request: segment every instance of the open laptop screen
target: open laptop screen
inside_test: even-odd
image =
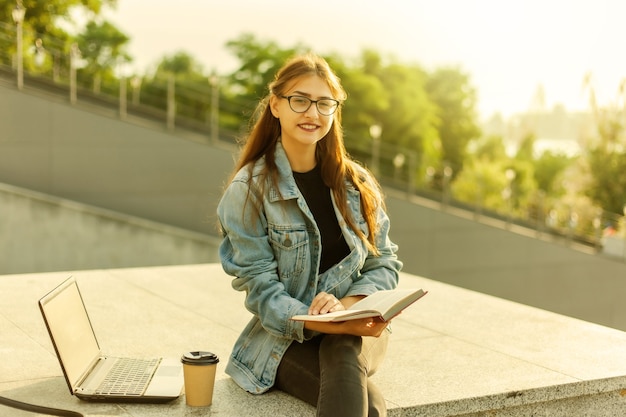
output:
[[[70,277],[61,285],[40,300],[39,304],[63,370],[73,393],[78,383],[91,368],[100,355],[100,349],[94,333],[79,290],[74,278]]]

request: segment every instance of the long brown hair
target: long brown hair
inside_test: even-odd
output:
[[[375,242],[378,229],[376,214],[378,208],[385,208],[379,185],[372,175],[350,158],[344,146],[340,104],[334,115],[334,119],[330,131],[316,145],[316,160],[320,167],[323,181],[333,192],[338,209],[349,226],[367,245],[371,252],[378,254]],[[265,156],[265,170],[260,174],[264,178],[269,178],[276,185],[278,178],[275,160],[275,146],[280,137],[281,129],[279,120],[273,116],[269,107],[269,98],[273,95],[281,97],[294,81],[305,76],[316,75],[327,83],[335,99],[343,101],[348,97],[338,77],[323,58],[313,54],[307,54],[290,59],[278,72],[269,86],[269,93],[259,104],[253,118],[253,125],[236,165],[233,175],[245,166],[251,170],[254,162]],[[360,192],[363,216],[370,231],[367,237],[356,224],[348,209],[345,182],[347,178]],[[251,192],[258,207],[263,190],[253,190],[251,182]],[[266,182],[262,180],[258,182],[262,188]]]

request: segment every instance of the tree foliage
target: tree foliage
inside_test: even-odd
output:
[[[380,139],[387,154],[386,162],[388,171],[395,155],[402,154],[405,159],[411,155],[404,155],[410,153],[416,155],[417,166],[408,168],[416,170],[414,178],[424,178],[417,171],[424,171],[426,166],[439,164],[441,147],[437,127],[437,119],[435,115],[435,108],[424,87],[427,74],[418,66],[407,66],[381,56],[378,52],[364,49],[358,61],[349,66],[341,63],[339,58],[330,59],[342,80],[349,95],[344,112],[344,129],[346,133],[346,143],[354,148],[370,150],[372,139],[369,129],[374,125],[380,125],[382,130]]]
[[[82,47],[87,59],[83,61],[89,65],[92,78],[96,73],[101,74],[112,66],[112,61],[106,61],[107,52],[114,55],[129,39],[110,24],[105,22],[100,24],[94,23],[99,17],[104,7],[114,8],[117,4],[117,0],[51,0],[47,1],[31,0],[20,0],[25,12],[23,24],[24,66],[31,71],[43,73],[52,72],[53,67],[67,69],[69,65],[69,53],[71,45],[76,42],[84,43]],[[13,0],[0,0],[0,22],[13,22],[12,13],[17,3]],[[87,18],[87,26],[78,30],[83,29],[82,34],[78,35],[68,32],[68,27],[72,26],[74,13],[79,14]],[[15,46],[13,41],[0,38],[0,49],[9,50],[14,54]],[[0,54],[0,62],[8,57]],[[101,60],[98,64],[96,59]]]
[[[477,124],[476,105],[476,92],[470,83],[469,76],[457,68],[445,67],[436,70],[427,78],[426,89],[431,100],[436,104],[439,121],[438,127],[442,146],[442,158],[452,167],[454,176],[462,170],[466,157],[467,146],[471,140],[477,138],[481,133]]]
[[[532,154],[528,147],[532,148],[533,137],[529,135],[526,147],[522,145],[513,159],[506,154],[502,138],[498,136],[488,136],[477,142],[463,169],[456,178],[452,187],[455,196],[461,200],[471,204],[475,204],[509,215],[515,213],[516,216],[523,215],[523,211],[533,197],[537,188],[534,173]]]
[[[612,151],[599,147],[591,148],[588,154],[588,160],[591,176],[590,185],[587,190],[588,195],[598,204],[609,212],[622,215],[626,204],[626,153],[617,150]]]
[[[488,135],[480,138],[473,142],[475,149],[472,154],[474,158],[492,160],[490,161],[503,160],[507,158],[505,145],[501,136],[495,135]]]
[[[186,52],[182,51],[179,51],[171,55],[164,56],[158,64],[155,73],[156,76],[162,75],[173,74],[182,78],[191,77],[197,79],[205,79],[204,70],[203,66],[193,56]]]
[[[534,160],[535,180],[536,180],[538,189],[546,194],[554,197],[558,197],[563,194],[563,187],[560,178],[568,167],[572,166],[575,159],[562,153],[547,151]]]
[[[438,165],[441,158],[441,138],[435,105],[425,89],[425,84],[427,76],[421,68],[414,66],[410,67],[394,63],[384,68],[380,75],[383,85],[390,96],[389,100],[390,104],[384,115],[385,136],[389,142],[414,151],[419,155],[420,167],[431,165]]]
[[[590,180],[586,193],[595,202],[609,212],[622,215],[626,207],[626,120],[624,116],[626,112],[626,78],[621,84],[618,91],[618,99],[604,107],[600,107],[595,100],[595,94],[590,85],[590,103],[595,116],[597,129],[596,136],[589,141],[587,158]]]
[[[621,85],[617,102],[600,109],[591,88],[591,106],[596,118],[597,131],[580,159],[553,152],[535,153],[536,137],[533,131],[523,138],[515,155],[507,155],[502,137],[493,135],[481,136],[476,111],[476,93],[469,76],[457,67],[444,67],[429,71],[416,64],[407,64],[366,48],[356,59],[348,60],[336,53],[325,56],[340,78],[349,95],[343,106],[343,125],[347,149],[365,164],[369,163],[374,145],[369,128],[377,124],[383,129],[380,138],[381,172],[396,179],[399,171],[416,186],[430,177],[436,189],[451,185],[454,198],[500,211],[520,210],[527,204],[539,207],[549,200],[566,211],[574,211],[572,189],[565,184],[580,165],[587,168],[585,182],[577,175],[576,182],[586,185],[585,192],[596,204],[611,212],[621,214],[626,200],[626,126],[625,111],[626,81]],[[214,70],[207,71],[194,57],[183,51],[164,56],[148,74],[134,74],[132,92],[141,94],[141,103],[168,112],[168,95],[174,92],[176,117],[189,120],[206,127],[210,112],[219,107],[219,128],[243,133],[260,99],[268,94],[267,88],[276,72],[288,58],[309,51],[310,47],[299,43],[286,48],[273,41],[260,39],[251,33],[244,33],[224,45],[239,61],[238,69],[229,74],[216,74]],[[109,22],[102,20],[101,12],[104,7],[115,7],[117,0],[23,0],[26,13],[24,24],[24,68],[31,73],[39,74],[56,72],[54,77],[67,77],[70,46],[76,44],[82,53],[78,80],[113,85],[108,92],[122,92],[119,65],[133,60],[126,48],[130,38]],[[15,52],[14,29],[11,13],[16,3],[12,0],[0,0],[0,21],[8,35],[0,38],[1,64],[9,64]],[[78,10],[83,26],[70,30],[73,17]],[[442,181],[445,172],[452,173],[448,181]],[[212,99],[220,105],[213,107]]]
[[[108,21],[97,22],[92,20],[87,22],[84,30],[75,37],[75,43],[78,47],[82,60],[85,64],[82,68],[80,75],[83,80],[94,80],[95,85],[94,89],[99,92],[99,83],[104,79],[109,82],[114,81],[115,75],[115,69],[132,60],[131,56],[127,53],[126,48],[130,38]]]
[[[358,62],[352,64],[346,63],[339,56],[329,57],[329,62],[340,78],[348,96],[343,109],[343,124],[346,141],[350,146],[365,149],[370,149],[371,138],[369,130],[370,126],[382,123],[382,115],[390,106],[388,93],[385,88],[381,79],[374,73],[380,65],[381,56],[372,51],[364,51]]]
[[[229,128],[241,131],[253,114],[259,100],[268,94],[267,88],[277,70],[281,67],[286,60],[297,54],[305,52],[308,48],[301,44],[286,48],[282,48],[274,41],[266,41],[260,40],[250,33],[245,33],[226,43],[226,47],[240,62],[239,68],[222,79],[221,85],[221,94],[224,99],[221,103],[226,106],[222,110],[226,112],[225,120],[231,120]]]
[[[26,11],[24,22],[24,27],[38,34],[44,34],[48,33],[57,34],[63,31],[58,23],[59,18],[67,22],[71,22],[71,11],[78,9],[93,17],[98,16],[104,7],[115,7],[118,0],[48,0],[44,1],[38,0],[20,0]],[[0,21],[8,22],[12,22],[12,12],[16,5],[16,0],[0,0]]]
[[[299,53],[305,52],[308,48],[302,45],[298,45],[288,48],[282,48],[274,41],[260,41],[252,33],[244,33],[237,38],[226,43],[226,47],[238,58],[241,64],[237,70],[229,76],[229,86],[233,92],[253,101],[257,101],[267,94],[267,87],[272,80],[274,75],[286,60]]]

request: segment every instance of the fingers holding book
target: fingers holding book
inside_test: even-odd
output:
[[[355,325],[352,334],[362,336],[366,336],[379,337],[388,326],[389,326],[390,322],[386,322],[380,318],[376,317],[369,317],[371,318],[358,319],[345,322],[348,325]]]
[[[325,314],[331,312],[340,311],[345,310],[345,306],[334,295],[324,292],[320,292],[313,300],[309,309],[308,314],[313,315],[321,314]]]

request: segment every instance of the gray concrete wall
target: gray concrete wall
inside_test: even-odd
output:
[[[217,237],[201,234],[139,218],[7,185],[0,183],[0,274],[127,267],[192,264],[217,262]]]
[[[202,233],[216,234],[215,204],[221,193],[223,183],[233,166],[233,148],[209,146],[200,142],[206,138],[175,135],[165,129],[165,125],[153,124],[144,125],[119,120],[114,112],[106,112],[99,108],[74,107],[53,97],[29,94],[28,89],[21,92],[0,83],[0,182],[136,216]]]
[[[191,231],[215,236],[215,205],[221,193],[222,186],[232,167],[234,148],[209,146],[202,139],[180,131],[169,132],[159,125],[142,125],[143,121],[119,120],[115,114],[102,113],[101,109],[78,108],[31,91],[18,92],[13,87],[0,85],[0,181],[9,184]],[[400,245],[399,254],[408,272],[575,317],[626,330],[626,304],[619,299],[626,290],[626,263],[578,249],[558,240],[540,239],[522,229],[507,230],[503,224],[483,218],[477,220],[460,211],[441,211],[437,205],[389,191],[388,206],[392,222],[392,239]],[[12,240],[21,233],[6,224],[0,212],[0,230]],[[30,240],[23,251],[40,251],[40,242]],[[84,246],[66,247],[68,252],[84,251]],[[29,256],[20,251],[16,256]]]
[[[626,304],[622,301],[626,290],[626,264],[601,255],[571,247],[568,242],[556,240],[548,236],[538,236],[523,229],[512,227],[509,231],[503,223],[486,218],[474,219],[471,214],[455,210],[441,211],[437,205],[425,206],[426,202],[418,203],[392,196],[387,201],[389,213],[392,220],[392,238],[399,246],[399,254],[408,272],[473,290],[578,318],[626,330]]]

